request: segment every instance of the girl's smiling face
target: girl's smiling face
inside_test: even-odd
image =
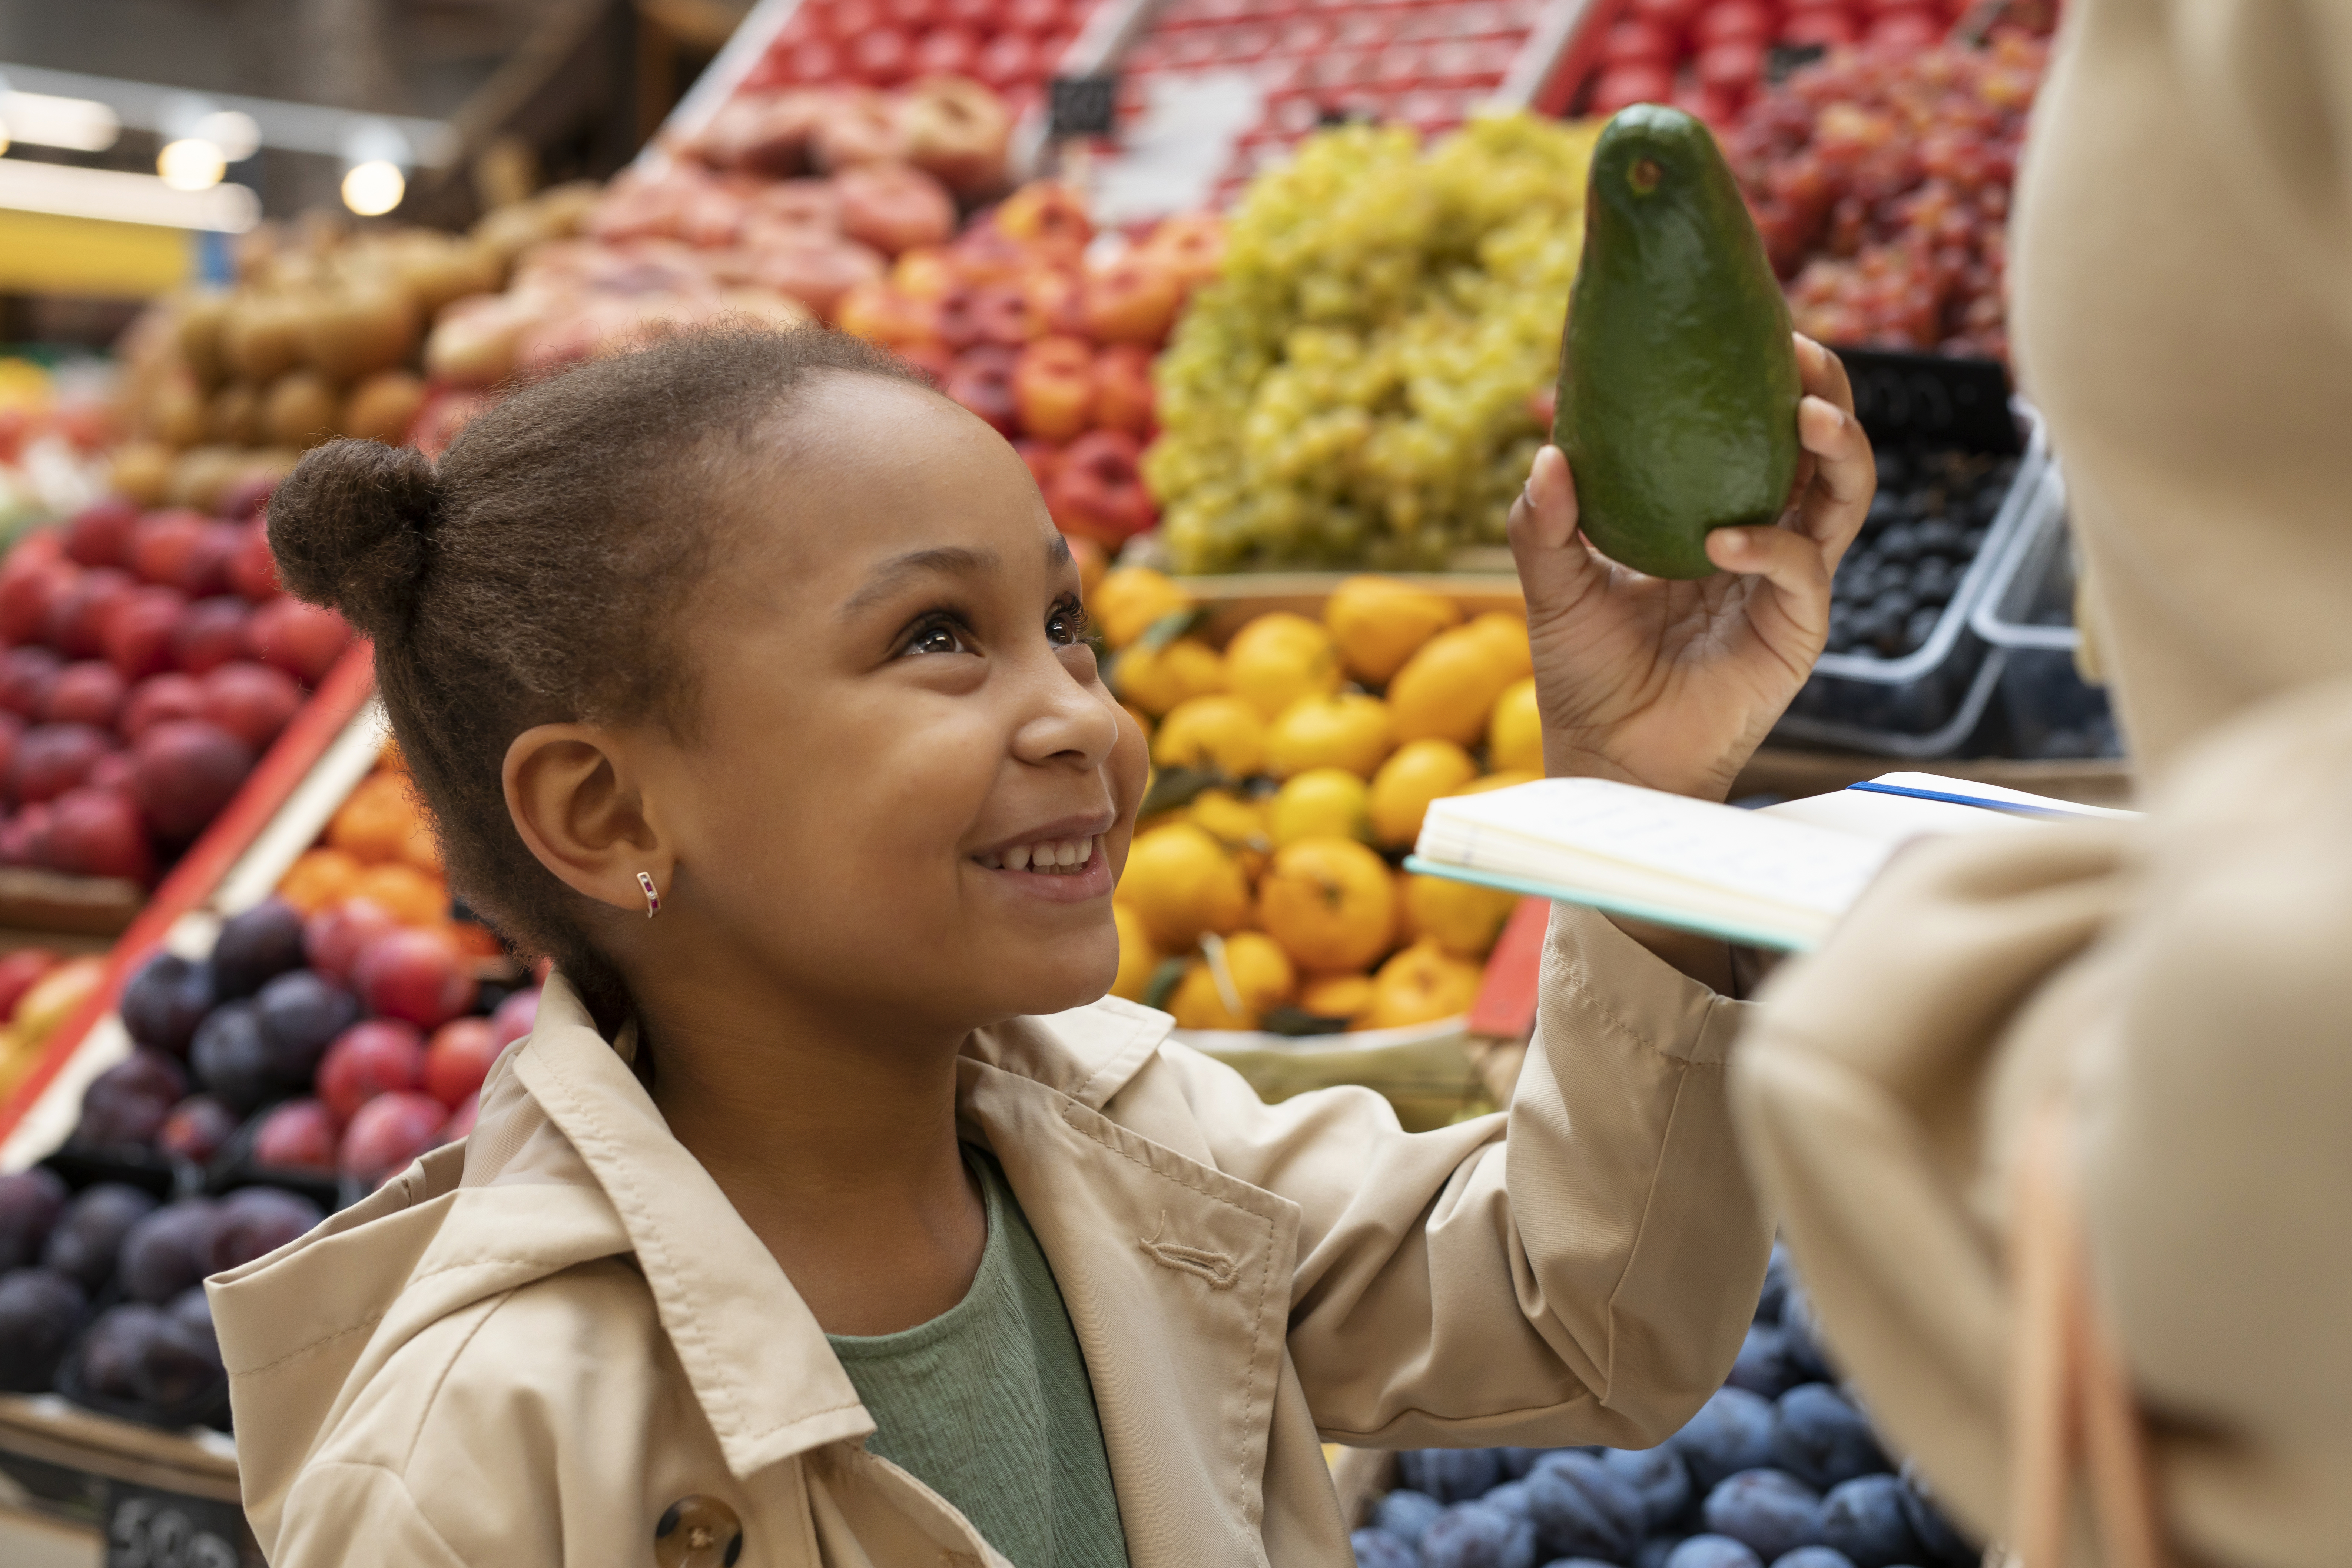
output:
[[[717,946],[702,958],[746,961],[806,1003],[956,1029],[1086,1004],[1105,994],[1118,959],[1109,905],[1148,772],[1143,736],[1107,690],[1087,637],[1077,571],[1022,460],[992,430],[943,397],[869,377],[829,375],[805,392],[808,414],[776,425],[784,462],[759,465],[733,485],[735,521],[723,523],[681,647],[695,669],[696,721],[682,742],[635,735],[629,765],[647,825],[660,838],[664,935]]]

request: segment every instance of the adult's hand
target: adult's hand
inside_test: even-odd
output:
[[[1803,683],[1826,641],[1832,575],[1865,517],[1876,484],[1873,451],[1853,413],[1850,383],[1837,356],[1800,334],[1795,341],[1804,395],[1797,411],[1801,457],[1789,508],[1776,525],[1716,529],[1706,538],[1707,557],[1722,571],[1696,583],[1651,578],[1610,563],[1579,534],[1576,497],[1564,455],[1544,447],[1509,520],[1509,539],[1524,588],[1549,774],[1601,776],[1717,801]]]

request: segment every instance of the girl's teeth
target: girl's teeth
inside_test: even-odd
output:
[[[1032,858],[1032,846],[1020,846],[1009,849],[1004,853],[1003,859],[1006,869],[1018,871],[1027,869]]]
[[[1009,848],[999,857],[981,857],[983,865],[995,868],[1059,874],[1074,871],[1091,863],[1098,839],[1092,837],[1081,839],[1042,842]]]

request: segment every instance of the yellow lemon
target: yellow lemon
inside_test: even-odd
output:
[[[1370,835],[1369,786],[1362,778],[1339,767],[1320,767],[1299,772],[1289,778],[1273,798],[1268,815],[1269,837],[1276,848],[1306,837],[1368,838]]]
[[[1482,960],[1488,954],[1519,900],[1513,894],[1445,878],[1414,876],[1408,879],[1404,900],[1418,937],[1433,941],[1444,950],[1461,958]]]
[[[1262,870],[1272,847],[1268,835],[1267,814],[1264,805],[1223,790],[1207,790],[1194,799],[1185,816],[1216,840],[1240,863],[1246,876],[1254,879]]]
[[[1475,623],[1438,634],[1415,653],[1389,686],[1387,694],[1393,731],[1400,742],[1438,737],[1466,747],[1481,738],[1490,712],[1504,690],[1528,672],[1524,666],[1525,640],[1521,637],[1516,654],[1510,641],[1492,628]]]
[[[1207,832],[1187,821],[1152,829],[1134,839],[1118,887],[1120,900],[1134,908],[1153,944],[1163,952],[1179,952],[1191,949],[1203,931],[1228,932],[1243,925],[1249,913],[1249,888],[1240,867]]]
[[[1363,1016],[1364,1027],[1393,1027],[1435,1021],[1467,1012],[1475,1001],[1484,973],[1478,964],[1448,954],[1433,941],[1423,939],[1394,954],[1373,976],[1373,1005]]]
[[[1177,706],[1165,716],[1152,740],[1152,760],[1161,767],[1213,767],[1228,778],[1238,780],[1258,773],[1264,763],[1266,727],[1256,708],[1236,696],[1213,695],[1193,698]]]
[[[1462,622],[1460,608],[1446,598],[1384,577],[1368,575],[1350,578],[1339,584],[1326,601],[1322,618],[1336,641],[1348,672],[1367,684],[1384,685],[1431,636]]]
[[[1373,982],[1368,974],[1351,973],[1310,977],[1301,987],[1297,1000],[1301,1010],[1316,1016],[1354,1019],[1370,1010],[1373,998]]]
[[[1459,788],[1447,792],[1451,795],[1468,795],[1536,781],[1545,775],[1534,770],[1508,770],[1489,774],[1476,779]]]
[[[1121,650],[1166,616],[1192,606],[1192,595],[1160,573],[1145,568],[1129,568],[1110,570],[1086,600],[1087,610],[1110,647]]]
[[[1328,631],[1318,623],[1289,612],[1272,612],[1250,620],[1231,640],[1224,653],[1228,689],[1251,702],[1270,721],[1302,697],[1335,692],[1343,679],[1338,649]]]
[[[1351,839],[1310,837],[1277,849],[1259,888],[1259,922],[1303,968],[1324,971],[1362,970],[1389,948],[1394,921],[1395,890],[1388,867],[1373,850]]]
[[[1283,710],[1268,731],[1266,747],[1267,771],[1280,778],[1315,768],[1336,767],[1369,778],[1392,747],[1386,705],[1379,699],[1357,691],[1304,697]]]
[[[1502,611],[1489,611],[1477,616],[1469,624],[1469,628],[1488,637],[1512,667],[1514,679],[1530,675],[1533,668],[1528,625],[1524,615]]]
[[[1370,807],[1376,842],[1387,847],[1404,847],[1415,843],[1431,800],[1454,793],[1478,776],[1477,765],[1463,747],[1445,739],[1418,739],[1402,745],[1381,768],[1372,782]]]
[[[1120,699],[1150,714],[1163,714],[1188,699],[1223,691],[1225,679],[1223,658],[1203,642],[1190,637],[1178,638],[1157,649],[1139,642],[1118,654],[1111,670],[1111,684]]]
[[[1160,959],[1153,945],[1141,914],[1125,902],[1114,901],[1113,915],[1119,946],[1118,969],[1110,989],[1112,994],[1140,1003]]]
[[[1229,1005],[1211,962],[1205,957],[1191,961],[1168,1003],[1178,1027],[1202,1029],[1255,1029],[1264,1014],[1292,1000],[1297,985],[1296,970],[1280,946],[1262,932],[1244,931],[1225,939],[1222,944],[1228,977],[1243,1010],[1237,1014]]]
[[[1539,771],[1543,765],[1543,738],[1535,683],[1531,676],[1515,682],[1496,700],[1487,723],[1487,742],[1490,764],[1498,771]]]

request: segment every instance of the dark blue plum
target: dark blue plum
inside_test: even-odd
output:
[[[0,1274],[37,1263],[50,1233],[68,1204],[68,1190],[63,1182],[50,1170],[37,1167],[0,1176]]]
[[[1444,1505],[1423,1492],[1402,1487],[1386,1494],[1375,1508],[1371,1522],[1374,1527],[1384,1531],[1416,1548],[1431,1524],[1443,1510]]]
[[[1432,1524],[1420,1543],[1422,1568],[1537,1568],[1537,1541],[1535,1528],[1527,1521],[1476,1500],[1451,1505]]]
[[[1785,1332],[1776,1325],[1759,1323],[1750,1326],[1726,1383],[1730,1386],[1740,1388],[1768,1399],[1776,1399],[1797,1380],[1789,1362]]]
[[[118,1008],[124,1027],[135,1042],[182,1058],[186,1058],[196,1028],[216,1000],[212,967],[202,960],[190,960],[170,952],[158,952],[148,960],[126,984]]]
[[[1801,1547],[1777,1559],[1770,1564],[1770,1568],[1856,1568],[1854,1564],[1843,1553],[1829,1546],[1815,1545]]]
[[[72,1200],[50,1234],[43,1257],[43,1265],[72,1279],[87,1292],[96,1294],[112,1277],[125,1236],[136,1223],[159,1206],[157,1198],[143,1191],[120,1184],[99,1184],[84,1190]]]
[[[1421,1559],[1413,1548],[1385,1531],[1369,1527],[1350,1533],[1350,1545],[1356,1568],[1420,1568]]]
[[[1982,1549],[1971,1543],[1937,1507],[1931,1494],[1924,1489],[1917,1477],[1906,1467],[1902,1501],[1906,1520],[1923,1548],[1925,1568],[1975,1568],[1982,1557]]]
[[[1773,1464],[1819,1490],[1863,1476],[1884,1472],[1891,1468],[1864,1415],[1836,1390],[1825,1384],[1811,1382],[1790,1389],[1778,1400],[1772,1447]]]
[[[1515,1479],[1506,1481],[1490,1489],[1481,1500],[1489,1506],[1498,1508],[1519,1517],[1531,1517],[1528,1482]]]
[[[1822,1543],[1820,1494],[1783,1471],[1759,1468],[1733,1476],[1707,1493],[1701,1513],[1706,1530],[1738,1540],[1769,1563],[1803,1545]]]
[[[303,922],[300,913],[280,898],[270,897],[223,922],[211,956],[215,994],[222,1001],[252,995],[272,978],[304,965]]]
[[[1635,1486],[1598,1458],[1576,1450],[1547,1456],[1532,1471],[1528,1480],[1530,1512],[1545,1552],[1554,1556],[1586,1556],[1613,1563],[1626,1562],[1647,1531],[1648,1519],[1643,1499]]]
[[[1704,1494],[1737,1472],[1769,1465],[1774,1417],[1771,1403],[1743,1389],[1719,1389],[1682,1429],[1667,1440],[1667,1444],[1687,1465],[1695,1486]]]
[[[262,986],[254,998],[260,1032],[268,1047],[270,1069],[279,1088],[289,1092],[310,1084],[320,1058],[334,1038],[359,1020],[364,1011],[355,994],[306,968],[278,974]]]
[[[208,1272],[216,1273],[237,1268],[293,1241],[320,1223],[325,1215],[316,1204],[302,1195],[278,1188],[256,1186],[240,1189],[219,1201],[218,1225],[208,1262]]]
[[[1604,1467],[1632,1486],[1643,1502],[1649,1531],[1659,1531],[1681,1518],[1694,1500],[1695,1492],[1687,1467],[1672,1449],[1663,1447],[1643,1450],[1607,1450],[1600,1457]]]
[[[1669,1532],[1654,1535],[1644,1541],[1637,1550],[1628,1568],[1664,1568],[1674,1552],[1686,1537],[1678,1532]]]
[[[209,1199],[195,1198],[171,1203],[142,1217],[126,1234],[119,1258],[118,1273],[125,1295],[133,1300],[159,1305],[169,1301],[201,1281],[210,1270],[209,1260],[222,1223],[218,1206]]]
[[[1851,1479],[1833,1487],[1823,1500],[1820,1519],[1822,1541],[1851,1559],[1855,1568],[1889,1568],[1915,1563],[1926,1555],[1924,1546],[1911,1528],[1903,1507],[1904,1484],[1896,1476],[1881,1474]]]
[[[1786,1292],[1780,1321],[1790,1366],[1800,1382],[1835,1383],[1839,1376],[1825,1352],[1809,1293],[1792,1279]]]
[[[79,1119],[70,1141],[88,1149],[141,1149],[148,1145],[188,1089],[187,1075],[174,1057],[140,1046],[124,1059],[97,1075],[84,1090]]]
[[[1765,1568],[1755,1552],[1741,1542],[1719,1534],[1704,1533],[1690,1537],[1680,1542],[1665,1559],[1664,1568]]]
[[[1475,1500],[1504,1479],[1499,1454],[1494,1449],[1432,1448],[1405,1451],[1400,1455],[1400,1470],[1408,1487],[1449,1504]]]
[[[176,1321],[193,1330],[199,1331],[209,1340],[214,1340],[215,1331],[208,1296],[202,1286],[198,1284],[176,1297],[166,1306],[167,1314]]]
[[[164,1409],[182,1404],[218,1385],[223,1375],[217,1348],[212,1338],[154,1305],[135,1302],[118,1305],[103,1312],[77,1348],[83,1384],[92,1393]]]
[[[1793,1279],[1792,1266],[1785,1244],[1776,1243],[1772,1248],[1754,1319],[1759,1323],[1777,1324],[1780,1318],[1786,1292]]]
[[[0,1276],[0,1392],[46,1393],[89,1305],[86,1291],[74,1279],[45,1268],[22,1268]]]
[[[271,1068],[271,1051],[261,1029],[256,1005],[251,1000],[238,1000],[216,1007],[196,1029],[190,1056],[196,1077],[212,1094],[240,1114],[248,1113],[280,1092]]]

